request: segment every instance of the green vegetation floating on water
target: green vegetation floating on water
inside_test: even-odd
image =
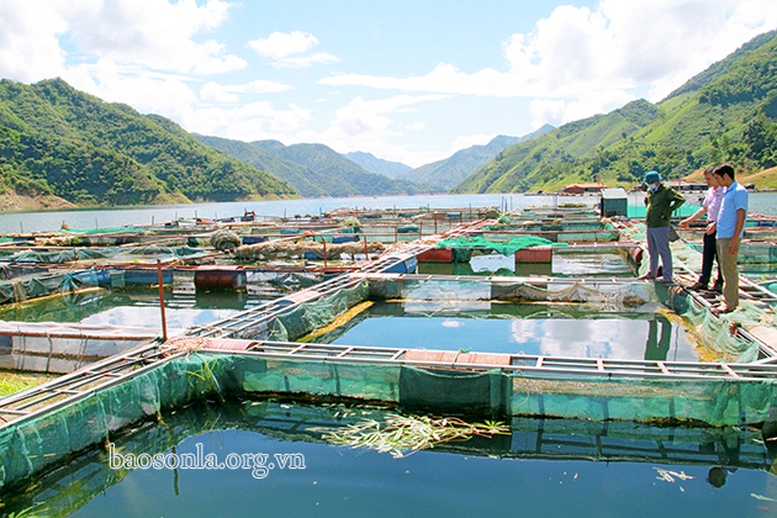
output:
[[[39,385],[55,378],[57,376],[47,374],[37,373],[20,373],[0,370],[0,397],[8,396]]]
[[[432,448],[436,445],[448,442],[469,440],[474,436],[490,437],[494,435],[506,435],[510,433],[510,429],[501,422],[487,421],[482,424],[470,424],[456,417],[439,418],[426,416],[405,416],[394,414],[387,414],[384,421],[369,419],[337,429],[310,429],[322,433],[322,438],[330,443],[355,448],[367,448],[374,449],[382,453],[389,453],[396,458],[404,457],[420,450]]]

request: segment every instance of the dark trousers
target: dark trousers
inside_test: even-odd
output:
[[[717,256],[716,243],[716,233],[709,235],[705,233],[703,237],[703,251],[701,277],[700,276],[699,283],[706,287],[709,285],[714,264],[717,260],[719,269],[718,278],[720,280],[720,263]]]

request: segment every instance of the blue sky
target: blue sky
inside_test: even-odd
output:
[[[124,0],[3,0],[0,4],[0,76],[28,83],[60,76],[75,87],[112,102],[124,102],[144,113],[158,113],[173,119],[189,131],[247,141],[276,138],[284,143],[321,142],[341,152],[360,151],[416,166],[446,157],[461,148],[484,143],[500,133],[519,137],[547,123],[557,125],[614,109],[640,96],[655,103],[691,77],[758,34],[777,27],[777,11],[772,0],[646,0],[554,1],[495,0],[482,2],[452,0],[336,1]]]

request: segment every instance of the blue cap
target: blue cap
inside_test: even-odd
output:
[[[644,179],[644,183],[649,184],[659,182],[661,181],[661,177],[658,172],[654,171],[651,171],[647,172]]]

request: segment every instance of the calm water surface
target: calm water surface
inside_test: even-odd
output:
[[[316,215],[322,212],[344,207],[378,209],[429,207],[433,209],[483,207],[492,206],[507,210],[515,210],[528,206],[552,206],[565,203],[584,203],[593,207],[598,204],[599,196],[586,196],[576,197],[549,195],[531,196],[520,194],[478,194],[474,195],[405,196],[336,198],[187,204],[182,205],[122,207],[99,209],[84,209],[56,211],[22,212],[0,214],[0,233],[8,233],[58,230],[64,222],[72,229],[114,228],[129,225],[143,225],[168,221],[180,218],[219,218],[243,215],[245,210],[251,210],[261,215],[275,216]],[[752,193],[751,198],[751,210],[777,215],[777,194],[765,193]],[[644,211],[640,194],[629,194],[629,214],[639,218]],[[694,198],[690,197],[688,203],[681,208],[683,214],[695,212]]]
[[[213,454],[221,462],[231,455],[266,453],[266,477],[254,478],[251,464],[233,469],[135,469],[130,472],[110,469],[108,455],[101,447],[76,457],[70,464],[41,478],[17,495],[7,495],[5,511],[18,512],[30,507],[37,511],[82,517],[129,516],[191,517],[196,516],[447,517],[525,516],[632,517],[680,516],[739,517],[772,517],[777,513],[777,479],[767,472],[773,459],[759,440],[759,434],[748,431],[659,427],[626,423],[590,423],[513,419],[509,435],[450,444],[398,459],[374,451],[327,445],[309,428],[339,426],[347,409],[243,402],[240,415],[227,413],[230,402],[186,409],[163,416],[163,423],[150,423],[113,438],[120,454],[147,452],[151,454]],[[275,454],[297,454],[305,468],[281,467]],[[368,416],[381,419],[379,411],[372,409]],[[670,478],[661,477],[659,469],[670,471]]]
[[[582,313],[577,309],[539,304],[520,305],[483,302],[469,302],[470,313],[452,311],[443,304],[431,302],[407,302],[403,303],[375,303],[361,320],[344,330],[332,343],[350,345],[419,348],[443,350],[457,350],[462,349],[479,352],[594,358],[664,361],[698,361],[698,355],[685,327],[674,324],[662,316],[652,313],[607,314],[594,312]]]

